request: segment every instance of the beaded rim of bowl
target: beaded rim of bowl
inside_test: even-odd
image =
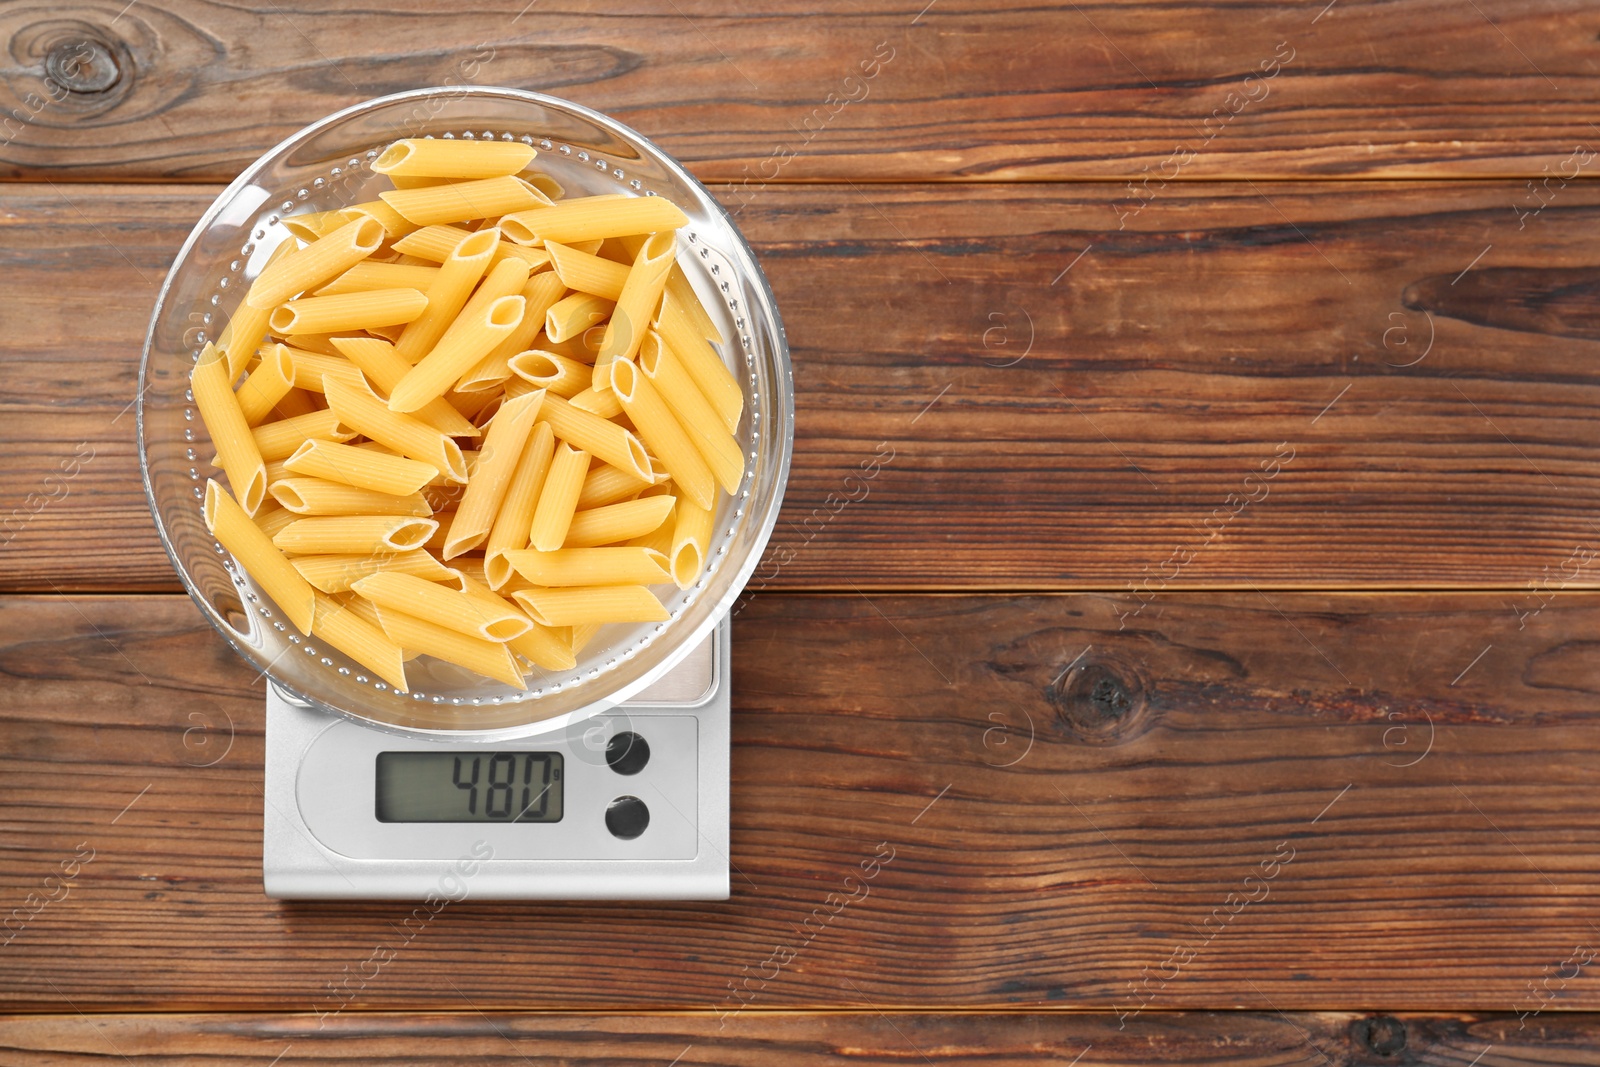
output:
[[[733,317],[744,366],[749,367],[747,393],[752,440],[738,494],[718,497],[719,536],[713,538],[714,547],[696,583],[687,590],[676,590],[666,604],[670,619],[649,627],[642,637],[608,657],[603,665],[571,670],[521,692],[485,697],[447,696],[417,688],[403,694],[377,679],[336,649],[318,647],[313,637],[301,635],[279,618],[268,599],[260,595],[220,543],[212,542],[244,603],[304,654],[318,660],[321,666],[394,699],[458,706],[504,705],[532,701],[593,681],[650,646],[685,609],[693,604],[721,563],[746,511],[762,433],[760,400],[748,324],[729,280],[721,277],[724,263],[732,273],[732,264],[700,240],[692,228],[680,230],[686,244],[678,250],[681,263],[686,252],[697,252]],[[257,227],[202,302],[202,309],[219,309],[229,289],[242,285],[243,273],[274,230],[285,240],[294,239],[282,222],[334,180],[362,171],[386,148],[388,143],[348,157],[344,166],[334,166],[324,175],[272,199],[278,206]],[[508,132],[461,130],[460,139],[516,141],[591,165],[616,183],[647,197],[658,195],[624,170],[582,148],[530,134],[518,135]],[[201,327],[195,332],[189,361],[198,361],[214,321],[214,310],[202,310]],[[188,470],[197,504],[204,500],[204,478],[197,464]],[[195,430],[185,430],[186,458],[198,464]],[[191,390],[185,390],[185,420],[192,424],[198,420]],[[456,130],[437,135],[442,139],[455,139]]]

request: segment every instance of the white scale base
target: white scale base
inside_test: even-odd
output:
[[[722,900],[729,896],[728,810],[730,698],[728,621],[724,620],[684,661],[630,702],[543,734],[494,743],[424,740],[381,731],[290,700],[269,684],[267,696],[263,876],[267,896],[280,899],[547,899]],[[557,822],[379,822],[375,810],[377,753],[379,752],[550,752],[563,756],[561,819]],[[606,760],[611,738],[630,731],[648,743],[649,760],[633,774],[618,773]]]

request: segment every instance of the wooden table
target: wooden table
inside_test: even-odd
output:
[[[1600,401],[1599,11],[1580,0],[1026,5],[1003,0],[643,5],[157,0],[4,4],[0,131],[0,434],[0,915],[0,1063],[767,1063],[1515,1064],[1600,1062],[1600,815],[1596,811]],[[457,904],[417,928],[404,904],[277,904],[260,889],[263,689],[179,592],[139,489],[132,409],[140,345],[157,288],[188,227],[241,166],[298,126],[365,97],[446,81],[540,88],[616,115],[685,161],[737,215],[770,275],[792,340],[798,423],[788,499],[755,595],[734,622],[733,899],[719,904]]]

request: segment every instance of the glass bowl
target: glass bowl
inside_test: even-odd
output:
[[[204,214],[181,249],[160,292],[143,352],[137,411],[142,478],[158,531],[179,575],[203,613],[238,652],[289,696],[395,732],[493,740],[541,733],[620,703],[661,676],[697,646],[727,612],[752,572],[776,522],[793,448],[793,386],[787,344],[773,296],[751,250],[725,211],[684,168],[637,133],[585,107],[546,95],[503,88],[454,87],[425,89],[382,97],[338,112],[286,139],[245,170]],[[612,192],[667,196],[690,220],[680,234],[679,261],[725,340],[718,348],[744,390],[745,408],[736,437],[748,460],[738,494],[721,496],[704,574],[694,586],[667,598],[667,623],[609,625],[596,634],[572,671],[534,673],[525,692],[424,656],[407,665],[412,693],[399,694],[331,647],[298,632],[210,535],[200,509],[213,451],[188,389],[189,374],[206,340],[215,338],[274,248],[289,237],[284,218],[369,201],[390,184],[369,165],[392,140],[428,136],[523,141],[539,149],[534,167],[559,182],[569,196]]]

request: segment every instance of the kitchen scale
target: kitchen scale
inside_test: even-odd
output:
[[[574,713],[548,732],[492,743],[399,735],[334,715],[267,686],[263,877],[267,896],[282,899],[609,899],[726,899],[728,895],[729,623],[725,618],[686,658],[635,697],[599,714]]]

